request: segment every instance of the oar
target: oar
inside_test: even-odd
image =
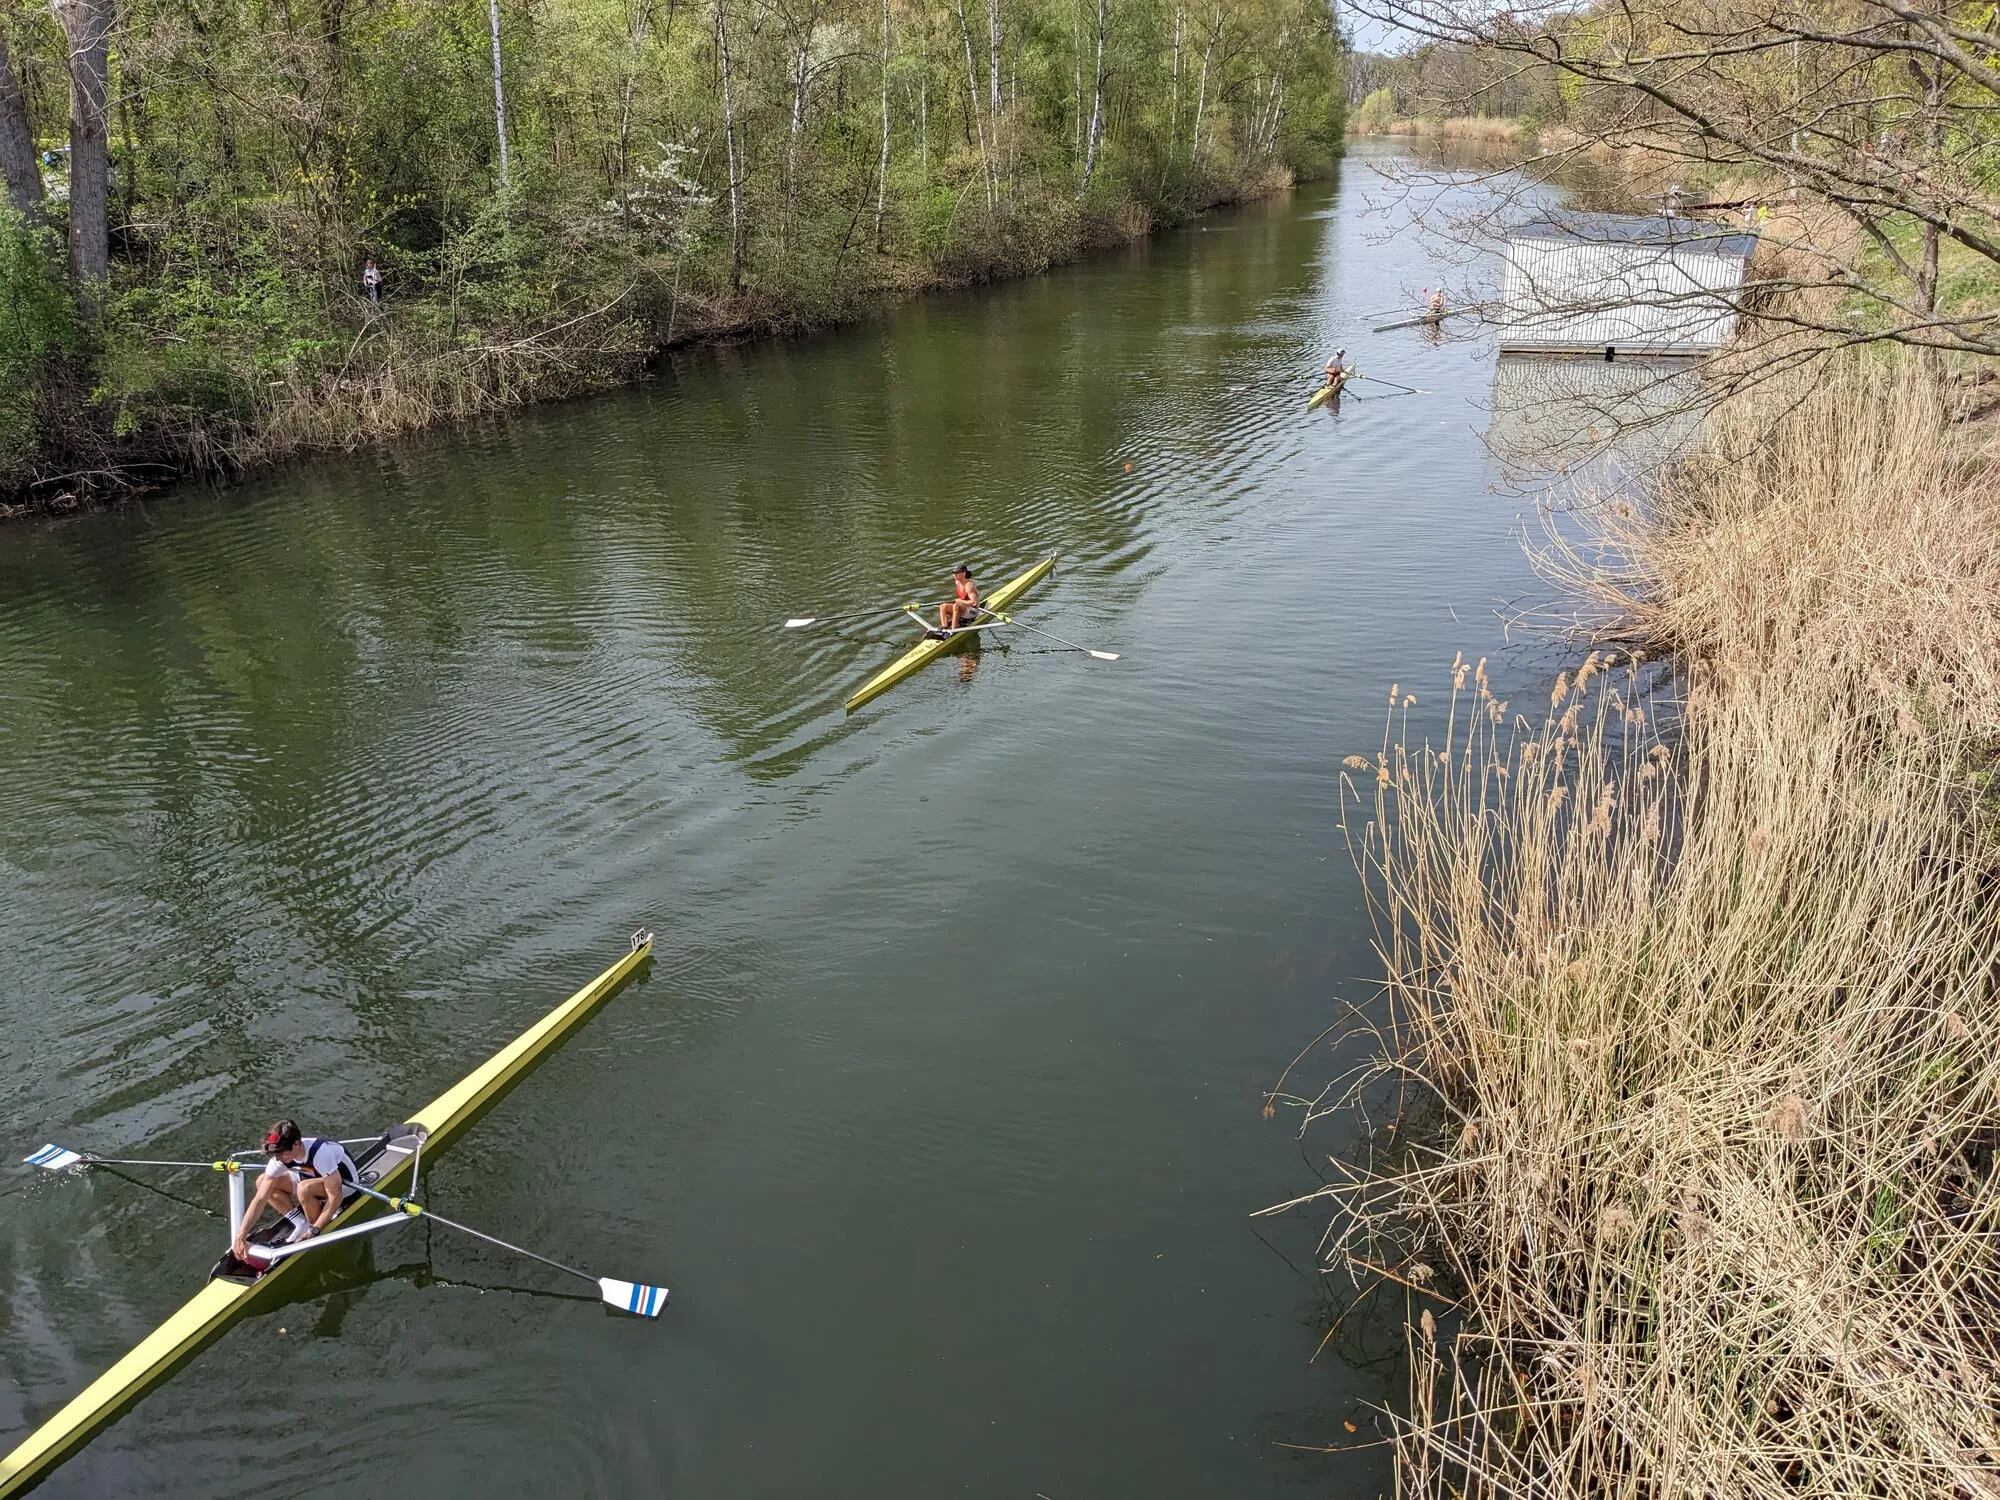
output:
[[[947,601],[939,600],[926,604],[920,603],[892,608],[878,607],[829,615],[818,615],[788,618],[784,623],[784,629],[798,629],[816,624],[861,618],[884,617],[902,614],[905,610],[928,608]]]
[[[150,1159],[125,1159],[103,1158],[49,1143],[24,1159],[24,1163],[51,1171],[60,1171],[79,1166],[99,1165],[112,1166],[147,1166],[209,1170],[228,1170],[224,1163],[212,1160],[199,1162]]]
[[[1408,387],[1395,382],[1385,380],[1379,377],[1361,375],[1357,373],[1349,377],[1355,379],[1363,379],[1390,386],[1409,394],[1420,394],[1429,393],[1415,388]]]
[[[658,1316],[668,1302],[668,1289],[598,1277],[431,1212],[426,1206],[403,1197],[391,1197],[361,1184],[351,1182],[346,1185],[411,1218],[426,1218],[599,1286],[603,1301],[624,1311],[651,1318]],[[99,1158],[51,1143],[22,1160],[50,1172],[82,1166],[149,1166],[241,1172],[244,1167],[233,1161],[204,1162]],[[390,1219],[344,1228],[271,1250],[266,1258],[272,1261],[374,1232],[399,1221]]]
[[[1073,650],[1084,652],[1096,659],[1107,661],[1116,661],[1120,659],[1119,654],[1093,649],[1067,640],[1040,628],[1017,621],[1011,615],[986,609],[982,606],[980,611],[1003,623],[1034,632]]]
[[[632,1283],[594,1275],[437,1214],[424,1205],[402,1197],[394,1197],[357,1183],[350,1186],[411,1218],[424,1218],[599,1286],[603,1301],[620,1310],[643,1317],[657,1318],[667,1304],[669,1296],[667,1288]]]

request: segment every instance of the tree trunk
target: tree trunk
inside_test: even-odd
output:
[[[996,207],[996,198],[993,168],[987,145],[985,129],[980,119],[978,107],[979,95],[975,55],[967,17],[963,0],[957,0],[957,14],[960,21],[968,71],[968,116],[975,129],[986,182],[986,200],[989,213]]]
[[[1002,42],[1002,29],[1000,11],[1000,0],[987,0],[989,55],[989,83],[990,111],[995,124],[995,137],[997,145],[998,123],[1002,110],[1001,62]]]
[[[1075,84],[1073,98],[1073,111],[1075,140],[1073,160],[1080,161],[1084,153],[1084,129],[1081,19],[1078,7],[1072,0],[1073,55],[1075,66]]]
[[[503,189],[510,187],[511,181],[503,76],[500,21],[498,0],[488,0],[492,59],[494,99],[500,182]]]
[[[1192,131],[1189,152],[1189,163],[1191,172],[1197,167],[1200,148],[1201,131],[1205,110],[1206,88],[1208,81],[1211,57],[1220,29],[1220,11],[1218,7],[1216,30],[1211,33],[1204,46],[1197,102]]]
[[[39,218],[44,194],[26,102],[8,52],[4,35],[0,35],[0,177],[4,177],[9,204],[26,218]]]
[[[740,202],[740,178],[734,121],[734,105],[732,67],[727,33],[725,0],[717,0],[715,13],[718,50],[720,62],[730,206],[731,239],[730,282],[732,291],[740,291],[743,248]]]
[[[791,219],[794,205],[798,154],[803,125],[810,65],[810,53],[816,31],[818,0],[811,0],[799,44],[792,80],[792,108],[786,158],[786,192],[783,222],[781,226],[781,258],[788,254]]]
[[[878,183],[874,233],[875,250],[878,255],[884,252],[884,222],[886,203],[886,176],[889,164],[891,140],[891,122],[889,102],[889,71],[891,52],[891,18],[889,0],[883,0],[881,48],[881,139],[878,166]]]
[[[108,279],[108,157],[107,78],[108,36],[112,21],[112,0],[56,0],[55,9],[68,43],[70,162],[68,259],[71,281],[86,312],[95,312],[101,304],[101,289]]]
[[[1097,0],[1096,53],[1094,98],[1082,180],[1077,196],[1079,201],[1089,193],[1102,135],[1104,83],[1105,76],[1103,56],[1106,27],[1106,0]]]
[[[628,30],[628,48],[625,72],[622,81],[617,156],[613,177],[615,187],[622,190],[629,177],[629,154],[633,96],[639,67],[649,37],[652,0],[638,0]]]

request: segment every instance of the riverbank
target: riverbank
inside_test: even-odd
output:
[[[1218,208],[1254,200],[1291,187],[1292,169],[1269,161],[1207,182],[1176,204],[1147,203],[1121,192],[1079,202],[1066,193],[985,211],[977,208],[928,255],[874,248],[857,216],[859,244],[839,245],[822,275],[750,277],[731,287],[725,268],[690,257],[658,257],[632,246],[587,258],[561,242],[554,223],[525,203],[506,203],[488,233],[516,242],[512,254],[545,285],[480,285],[485,278],[450,276],[404,299],[391,275],[381,304],[354,295],[329,302],[324,319],[258,305],[252,291],[157,283],[132,285],[94,346],[60,350],[37,393],[37,440],[0,476],[0,519],[61,512],[130,497],[191,478],[238,475],[310,453],[349,450],[437,425],[601,390],[641,377],[659,354],[688,345],[793,336],[863,319],[913,297],[1030,275],[1124,245]],[[282,281],[273,268],[240,263],[237,276]]]
[[[1410,1494],[1984,1493],[2000,1453],[2000,1342],[1985,1311],[2000,1291],[1991,1238],[2000,1121],[1999,809],[1992,790],[2000,727],[2000,520],[1985,447],[1952,426],[1918,362],[1852,359],[1721,409],[1708,458],[1661,480],[1637,507],[1609,499],[1578,511],[1585,533],[1541,550],[1543,573],[1593,608],[1599,646],[1534,706],[1499,701],[1482,662],[1457,664],[1450,733],[1349,763],[1391,1007],[1378,1074],[1404,1104],[1334,1190],[1333,1269],[1408,1291],[1412,1388],[1389,1429]]]

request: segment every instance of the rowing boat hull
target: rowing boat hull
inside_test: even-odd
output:
[[[1314,392],[1309,399],[1306,408],[1309,413],[1339,393],[1345,383],[1344,379],[1339,382],[1327,384]]]
[[[309,1256],[299,1255],[281,1261],[254,1283],[212,1279],[159,1327],[0,1461],[0,1500],[30,1488],[154,1386],[251,1310]],[[426,1129],[425,1155],[437,1151],[491,1107],[529,1068],[579,1025],[636,973],[652,954],[649,938],[411,1120]],[[330,1229],[371,1217],[381,1205],[361,1196],[337,1217]],[[404,1157],[375,1184],[380,1191],[392,1192],[409,1170]]]
[[[944,653],[963,643],[967,637],[963,634],[942,640],[923,640],[861,686],[845,703],[846,710],[851,712],[902,681]],[[1019,576],[1002,585],[983,601],[988,612],[1004,610],[1053,569],[1057,558],[1051,556],[1038,563]]]

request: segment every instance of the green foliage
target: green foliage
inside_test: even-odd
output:
[[[284,402],[342,402],[396,358],[402,384],[424,387],[423,409],[463,409],[442,371],[467,370],[513,399],[601,357],[627,359],[639,335],[598,338],[606,308],[665,337],[744,326],[796,326],[851,316],[887,294],[1047,265],[1118,227],[1161,221],[1332,163],[1342,130],[1341,44],[1325,0],[1113,0],[1104,15],[1101,140],[1088,194],[1080,193],[1097,90],[1097,9],[1086,0],[995,0],[1001,37],[997,76],[981,0],[644,0],[499,0],[511,182],[501,182],[487,8],[396,0],[295,12],[253,0],[130,0],[113,51],[119,142],[114,270],[94,380],[115,435],[202,423],[279,423]],[[60,67],[61,33],[38,11],[9,30],[25,69]],[[59,90],[34,90],[37,133],[55,139],[64,129]],[[385,277],[380,308],[363,299],[359,274],[372,256]],[[34,364],[42,344],[16,341],[15,358]],[[413,350],[435,367],[415,378]]]
[[[62,245],[49,230],[32,227],[10,210],[0,205],[0,464],[9,464],[33,448],[37,435],[39,406],[38,393],[52,373],[55,363],[76,346],[77,328],[74,310],[63,280]]]
[[[1363,101],[1354,118],[1355,127],[1364,132],[1381,129],[1393,121],[1397,116],[1393,89],[1385,86],[1371,91]]]

